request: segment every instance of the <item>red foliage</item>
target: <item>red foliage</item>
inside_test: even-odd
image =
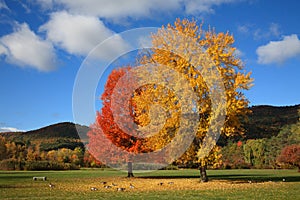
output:
[[[88,145],[88,148],[92,155],[94,156],[102,162],[108,164],[121,160],[126,162],[130,160],[130,155],[136,153],[147,152],[143,145],[143,138],[136,137],[137,133],[136,125],[134,122],[131,102],[128,98],[128,92],[133,93],[133,91],[129,91],[134,87],[134,80],[127,77],[126,85],[122,84],[122,87],[117,86],[118,82],[130,69],[129,66],[128,68],[122,68],[113,70],[109,76],[103,93],[101,99],[103,101],[103,105],[101,112],[97,112],[96,121],[90,128],[91,128],[88,134],[90,141]],[[119,100],[114,101],[114,95]],[[124,112],[127,115],[124,117]]]
[[[84,160],[84,166],[87,167],[101,167],[102,165],[102,163],[98,160],[93,157],[95,156],[92,156],[87,150],[84,155],[83,162]]]
[[[286,146],[286,147],[282,149],[280,156],[278,157],[278,161],[281,162],[295,166],[297,166],[300,173],[300,145],[296,144],[294,145]]]
[[[238,147],[241,147],[243,145],[242,141],[238,141],[237,144]]]

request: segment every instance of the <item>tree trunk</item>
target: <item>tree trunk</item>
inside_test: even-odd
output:
[[[133,177],[134,177],[133,173],[132,162],[128,162],[128,177],[127,175],[128,178]]]
[[[208,182],[208,179],[206,171],[206,165],[202,165],[199,167],[200,173],[200,178],[201,182]]]

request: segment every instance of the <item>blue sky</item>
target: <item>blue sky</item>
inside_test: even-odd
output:
[[[29,130],[64,121],[73,121],[72,102],[73,89],[77,73],[82,63],[91,50],[98,44],[113,35],[131,29],[145,27],[159,27],[174,22],[176,18],[183,18],[196,19],[199,23],[204,21],[204,28],[210,26],[215,28],[217,32],[224,32],[228,31],[235,36],[235,45],[241,58],[245,63],[247,71],[252,71],[255,86],[245,93],[252,105],[275,105],[280,106],[300,104],[299,80],[300,70],[300,26],[299,1],[222,0],[123,0],[89,0],[85,1],[73,0],[29,0],[25,1],[13,0],[0,0],[0,131],[19,130]],[[120,42],[107,46],[102,54],[106,56],[125,46],[123,38],[119,38]],[[102,94],[94,94],[98,96]]]

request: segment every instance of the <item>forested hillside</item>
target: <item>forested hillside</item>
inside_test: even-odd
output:
[[[299,119],[300,105],[290,106],[279,107],[271,106],[265,106],[254,106],[250,108],[252,113],[248,115],[248,119],[243,122],[246,131],[245,135],[247,140],[248,139],[271,138],[272,136],[276,136],[283,127],[287,125],[295,124]]]
[[[34,170],[39,169],[64,169],[77,168],[83,166],[89,167],[92,166],[101,166],[100,162],[96,160],[85,149],[83,145],[89,141],[85,135],[89,131],[89,127],[78,125],[68,122],[63,122],[27,132],[10,132],[0,133],[0,169],[30,169]],[[238,137],[228,140],[225,138],[220,138],[217,144],[221,147],[219,153],[222,158],[217,166],[225,168],[249,168],[253,167],[258,168],[278,168],[278,158],[284,148],[289,148],[288,146],[296,145],[300,143],[300,128],[299,115],[300,105],[282,107],[268,106],[254,106],[250,108],[252,112],[248,115],[248,119],[242,119],[245,132],[244,137]]]
[[[296,105],[292,106],[277,107],[273,106],[254,106],[249,109],[253,112],[248,115],[248,119],[242,119],[245,130],[245,139],[249,139],[270,138],[277,135],[282,128],[287,125],[295,124],[299,119],[299,115],[300,105]],[[12,132],[0,133],[0,135],[6,138],[7,140],[25,144],[32,143],[42,143],[53,144],[53,149],[57,149],[59,145],[58,143],[64,143],[59,146],[62,147],[70,147],[70,145],[66,144],[68,142],[74,143],[78,143],[84,134],[87,133],[89,128],[87,126],[75,125],[74,123],[66,122],[51,125],[35,130],[24,132]],[[72,149],[77,146],[72,145]],[[79,133],[77,132],[79,129]]]
[[[35,130],[24,132],[12,132],[0,133],[1,136],[5,137],[8,141],[12,141],[18,144],[25,145],[39,145],[40,150],[43,151],[56,150],[62,148],[74,149],[77,147],[83,147],[82,141],[78,134],[77,129],[83,135],[87,132],[89,128],[85,126],[77,125],[73,123],[67,122],[60,123],[51,125]]]

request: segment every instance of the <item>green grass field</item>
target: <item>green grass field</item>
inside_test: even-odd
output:
[[[83,169],[76,171],[0,171],[0,199],[123,199],[169,199],[255,199],[300,199],[300,174],[295,170],[209,170],[208,173],[210,180],[207,184],[199,182],[199,174],[198,170],[179,170],[167,171],[161,170],[148,173],[136,173],[134,178],[126,179],[126,173],[112,170],[88,169]],[[46,176],[48,181],[33,181],[33,176]],[[103,181],[107,182],[110,187],[112,183],[117,185],[110,188],[104,188]],[[124,192],[117,191],[118,187],[126,188]],[[91,191],[90,187],[96,187],[98,191]],[[50,188],[48,183],[52,183],[56,187]],[[130,183],[136,188],[130,188]]]

